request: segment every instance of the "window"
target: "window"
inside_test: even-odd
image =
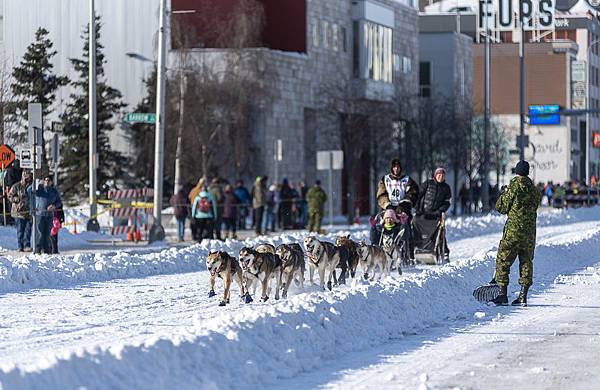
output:
[[[329,46],[329,39],[328,35],[329,25],[328,21],[323,21],[322,25],[323,35],[323,46],[324,48],[328,48]]]
[[[420,95],[423,97],[431,97],[431,62],[420,62],[419,67],[419,75]]]
[[[365,65],[362,76],[364,78],[390,83],[392,82],[393,57],[392,54],[392,29],[366,20],[363,24],[363,49],[366,57]]]
[[[338,44],[339,38],[338,25],[334,23],[332,25],[332,47],[334,51],[338,51]]]
[[[359,48],[360,46],[359,25],[359,21],[354,21],[353,24],[353,74],[355,78],[360,78],[360,52]]]
[[[342,27],[340,28],[341,32],[342,48],[344,52],[347,52],[347,39],[346,28],[344,27]]]
[[[318,23],[318,19],[314,18],[313,17],[312,30],[312,35],[313,43],[313,47],[318,47],[319,45]]]
[[[404,74],[412,72],[412,62],[410,58],[406,57],[402,57],[402,70]]]

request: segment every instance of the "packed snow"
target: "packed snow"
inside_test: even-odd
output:
[[[422,267],[373,283],[358,280],[329,292],[323,292],[313,285],[302,291],[291,289],[288,300],[244,305],[237,297],[237,286],[233,287],[231,304],[224,308],[217,307],[220,296],[209,299],[204,259],[210,250],[225,250],[234,255],[243,246],[264,242],[276,244],[301,241],[305,234],[289,234],[244,241],[212,241],[182,249],[168,249],[153,253],[80,254],[72,256],[0,257],[0,355],[0,383],[6,388],[73,388],[83,386],[91,388],[248,388],[267,385],[279,386],[306,373],[316,372],[340,357],[355,354],[425,330],[445,322],[472,319],[486,322],[493,316],[470,296],[474,287],[489,280],[492,274],[496,248],[504,222],[503,216],[491,216],[450,219],[447,223],[452,262],[442,267]],[[600,260],[596,254],[600,238],[600,208],[553,211],[540,214],[534,273],[534,293],[541,293],[558,277],[592,266]],[[368,237],[367,227],[341,230],[322,238],[332,241],[335,235],[348,233],[355,241]],[[217,284],[217,294],[222,294],[222,286]]]

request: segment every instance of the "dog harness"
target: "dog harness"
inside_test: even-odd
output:
[[[401,200],[404,199],[409,180],[409,176],[404,176],[399,179],[394,178],[389,174],[384,177],[384,183],[388,196],[391,205],[395,207],[398,206]]]

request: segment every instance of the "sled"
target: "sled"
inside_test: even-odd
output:
[[[443,212],[438,219],[434,219],[418,216],[413,219],[413,232],[415,239],[415,259],[417,263],[428,265],[441,265],[449,262],[445,257],[446,238],[445,233],[445,217]]]

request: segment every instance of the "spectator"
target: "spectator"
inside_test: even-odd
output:
[[[273,183],[269,188],[266,199],[266,225],[264,230],[267,231],[275,232],[276,220],[278,208],[278,195],[277,186]]]
[[[263,215],[266,203],[266,182],[268,178],[259,176],[256,179],[251,193],[252,197],[252,201],[254,220],[254,226],[256,234],[259,235],[262,233],[261,231],[263,219]]]
[[[321,233],[321,226],[324,210],[324,205],[327,200],[327,196],[323,190],[320,185],[321,184],[319,180],[317,180],[314,186],[308,190],[307,194],[308,210],[308,228],[309,232]]]
[[[251,198],[250,194],[248,190],[244,185],[243,180],[238,180],[235,187],[234,192],[235,195],[239,201],[238,214],[237,212],[238,224],[238,229],[242,230],[246,230],[246,219],[249,213],[249,208],[251,204]]]
[[[51,244],[50,240],[51,226],[55,210],[62,209],[62,204],[59,193],[53,185],[53,179],[51,175],[47,175],[44,179],[43,183],[38,186],[35,195],[35,207],[31,208],[35,210],[36,220],[36,253],[39,254],[43,252],[49,254],[51,253]],[[56,235],[56,246],[58,238]]]
[[[179,188],[176,194],[172,195],[170,199],[170,204],[173,208],[174,215],[177,222],[177,226],[178,242],[183,242],[185,234],[185,225],[188,214],[188,204],[187,195],[183,189],[184,188]]]
[[[192,205],[195,203],[196,198],[201,191],[206,190],[206,178],[203,177],[198,180],[198,182],[195,187],[192,188],[188,196],[189,204]],[[198,234],[197,221],[194,215],[190,215],[190,224],[193,240],[199,241],[202,238]]]
[[[31,202],[31,172],[23,170],[21,177],[21,180],[13,185],[10,189],[9,194],[9,199],[12,203],[11,214],[15,221],[17,230],[18,249],[20,252],[27,251],[31,251],[31,236],[32,222],[30,210]]]
[[[222,216],[225,227],[225,238],[228,238],[229,234],[231,239],[237,239],[236,231],[237,225],[237,205],[241,202],[236,196],[233,190],[231,185],[226,185],[224,191],[224,199],[223,212]]]
[[[223,203],[224,197],[223,190],[219,178],[213,178],[213,179],[208,189],[216,205],[216,213],[214,219],[213,227],[214,231],[214,237],[219,240],[222,240],[221,235],[222,223]]]
[[[281,204],[280,203],[279,213],[281,216],[283,229],[288,229],[292,228],[292,205],[294,198],[294,194],[292,189],[289,183],[287,178],[284,178],[282,184],[280,192]]]
[[[192,208],[192,216],[195,220],[197,228],[197,239],[200,243],[204,238],[213,239],[213,225],[217,211],[216,203],[207,189],[203,189],[195,198]]]
[[[470,214],[469,192],[469,190],[467,187],[466,183],[463,183],[459,191],[459,195],[461,206],[461,214],[465,215],[466,214]]]
[[[299,181],[299,199],[297,203],[298,205],[298,223],[300,228],[303,229],[306,227],[307,219],[307,204],[306,197],[308,189],[304,181]]]

